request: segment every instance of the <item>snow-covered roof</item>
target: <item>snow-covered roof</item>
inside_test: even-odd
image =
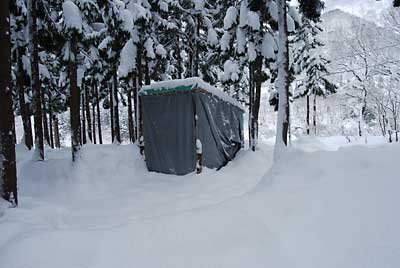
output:
[[[186,91],[190,91],[199,88],[206,91],[222,100],[231,104],[243,110],[245,109],[241,104],[226,93],[216,88],[205,82],[199,77],[194,77],[190,78],[170,80],[158,82],[155,82],[150,85],[143,86],[138,95],[150,95],[159,93],[163,92]]]

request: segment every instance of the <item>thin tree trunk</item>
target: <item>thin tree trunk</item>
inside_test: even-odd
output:
[[[176,58],[177,56],[177,77],[178,79],[182,79],[183,77],[182,59],[181,54],[180,41],[181,43],[180,38],[178,34],[177,38],[178,42],[176,49],[177,49]]]
[[[306,99],[307,100],[306,107],[306,127],[307,135],[310,135],[310,98],[309,94],[307,94]]]
[[[49,126],[47,118],[47,110],[45,98],[44,90],[41,90],[41,94],[42,110],[42,115],[43,125],[44,135],[45,141],[48,146],[50,146],[50,139],[49,130]]]
[[[255,151],[258,139],[258,125],[259,113],[261,97],[262,75],[262,62],[263,58],[261,56],[257,56],[257,57],[254,63],[254,84],[253,86],[255,90],[254,101],[253,105],[254,105],[252,112],[253,113],[252,117],[253,125],[253,146],[252,150]]]
[[[98,132],[99,140],[99,144],[103,144],[102,137],[101,121],[100,106],[99,94],[96,81],[95,83],[94,81],[94,89],[96,101],[97,115],[97,122]]]
[[[15,145],[13,135],[14,115],[12,105],[11,74],[11,49],[10,38],[9,15],[9,1],[1,1],[0,8],[0,39],[2,46],[0,50],[0,167],[2,171],[0,174],[0,194],[2,198],[9,202],[14,206],[18,205],[17,183],[16,160]]]
[[[109,85],[109,91],[110,109],[110,115],[111,133],[111,143],[113,143],[115,138],[114,125],[114,104],[113,91],[113,87],[112,83],[110,84]]]
[[[131,95],[132,88],[129,84],[128,86],[129,88],[127,93],[128,103],[128,126],[130,142],[133,143],[135,142],[134,133],[133,119],[132,102],[132,93]]]
[[[143,130],[142,111],[142,105],[139,96],[139,92],[142,86],[143,77],[142,66],[142,56],[143,50],[141,45],[138,46],[137,57],[137,71],[138,73],[136,81],[136,98],[137,106],[136,115],[137,129],[136,134],[137,132],[137,136],[136,140],[140,143],[140,140],[143,135]]]
[[[17,58],[18,68],[16,81],[17,83],[20,111],[21,116],[23,124],[24,132],[24,143],[27,148],[31,150],[33,146],[33,141],[31,121],[30,115],[29,108],[25,101],[25,91],[26,87],[25,80],[25,72],[23,68],[23,64],[22,60],[23,48],[19,46],[16,50],[17,54]]]
[[[80,94],[77,82],[77,65],[76,61],[77,49],[77,41],[75,35],[71,41],[71,53],[73,58],[69,62],[69,69],[70,75],[69,73],[70,83],[70,105],[71,127],[71,138],[72,158],[72,162],[76,161],[79,155],[80,147],[80,133],[79,129],[80,121]]]
[[[118,80],[117,73],[115,70],[113,78],[113,106],[112,106],[114,118],[114,134],[115,140],[119,145],[121,142],[120,126],[119,119],[119,109],[118,90]]]
[[[51,95],[50,90],[48,95],[49,105],[49,109],[48,107],[49,115],[49,128],[50,140],[50,144],[51,148],[54,148],[54,143],[53,126],[53,113],[51,105]]]
[[[150,79],[150,72],[148,64],[148,60],[149,59],[145,58],[145,85],[150,85],[151,80]]]
[[[93,143],[96,144],[97,144],[96,131],[96,117],[95,108],[94,99],[92,99],[92,126],[93,134],[92,132],[93,136]],[[92,92],[93,94],[93,98],[94,96],[94,92]]]
[[[278,86],[279,97],[276,139],[274,158],[278,160],[280,152],[284,147],[288,145],[289,116],[289,70],[288,37],[287,19],[286,4],[286,0],[278,0],[278,22],[279,38],[278,61]]]
[[[85,103],[86,115],[87,125],[88,137],[91,143],[93,143],[92,128],[91,116],[90,111],[89,96],[88,85],[85,85],[84,91],[85,95]]]
[[[254,151],[255,151],[255,147],[254,142],[255,140],[253,120],[254,98],[254,68],[253,63],[250,63],[249,66],[249,118],[248,122],[249,126],[249,148]]]
[[[60,148],[61,146],[60,142],[60,138],[59,127],[58,118],[56,114],[53,115],[54,128],[54,132],[55,146],[56,148]]]
[[[316,100],[317,96],[318,95],[314,94],[313,105],[313,131],[315,133],[313,133],[315,137],[317,134],[316,119]]]
[[[138,138],[138,98],[137,94],[138,94],[137,90],[138,84],[137,77],[135,74],[132,78],[133,94],[133,102],[134,100],[133,106],[135,107],[133,107],[135,115],[133,121],[133,134],[134,132],[133,142],[135,142]]]
[[[199,76],[199,50],[200,52],[199,44],[200,26],[200,14],[197,14],[196,17],[195,26],[194,45],[194,59],[192,76],[196,76],[195,77]]]
[[[44,145],[43,134],[42,119],[41,96],[41,91],[39,75],[39,62],[38,47],[37,24],[36,20],[37,18],[37,0],[28,0],[30,14],[29,15],[29,22],[30,42],[29,42],[31,65],[31,85],[33,96],[33,109],[34,119],[35,141],[35,152],[33,158],[35,160],[44,160]]]
[[[81,138],[82,144],[87,144],[86,130],[86,126],[85,103],[85,99],[84,90],[82,91],[80,95],[81,95],[81,114],[82,112],[81,119]],[[82,82],[82,87],[84,87],[83,84]]]

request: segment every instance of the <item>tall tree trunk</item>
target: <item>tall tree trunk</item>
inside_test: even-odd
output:
[[[315,137],[317,134],[316,118],[316,112],[317,108],[316,107],[316,102],[317,96],[314,92],[313,107],[313,133]]]
[[[92,92],[93,96],[92,103],[92,126],[93,134],[92,132],[93,138],[93,143],[96,144],[97,144],[96,131],[96,116],[94,100],[94,92]]]
[[[194,59],[192,76],[196,76],[195,77],[199,76],[199,50],[200,52],[199,44],[200,26],[200,22],[201,22],[200,18],[200,14],[197,14],[196,17],[195,26],[194,45]]]
[[[102,137],[101,121],[100,106],[99,94],[97,86],[97,84],[94,80],[94,89],[96,101],[97,115],[97,122],[98,132],[99,140],[99,144],[103,144]]]
[[[56,114],[53,115],[54,128],[54,132],[55,146],[56,148],[60,148],[61,147],[60,140],[60,136],[59,127],[58,118]]]
[[[114,141],[118,144],[122,143],[121,142],[120,126],[119,119],[119,108],[118,89],[118,82],[117,71],[115,70],[113,78],[113,105],[112,107],[114,111],[113,113],[114,115],[114,134],[115,140],[113,140],[114,143]]]
[[[134,133],[133,119],[132,102],[132,93],[131,95],[132,90],[132,86],[130,85],[128,85],[127,100],[128,98],[128,126],[130,142],[133,143],[135,142]]]
[[[90,112],[89,93],[88,89],[88,85],[85,84],[84,92],[85,96],[85,107],[86,111],[87,129],[88,137],[91,143],[93,143],[92,128],[91,116]]]
[[[76,161],[79,156],[80,146],[80,132],[79,128],[80,124],[80,93],[77,82],[77,65],[76,61],[77,49],[77,37],[73,36],[71,43],[71,50],[72,58],[70,58],[69,62],[70,94],[70,106],[71,128],[71,138],[72,158],[72,162]]]
[[[280,152],[284,147],[288,145],[289,114],[289,70],[288,37],[287,19],[286,4],[286,0],[278,0],[278,22],[279,38],[278,61],[278,82],[277,86],[279,94],[278,114],[277,123],[276,140],[274,157],[278,160]]]
[[[253,104],[252,114],[253,136],[254,141],[253,142],[253,146],[252,150],[255,151],[258,139],[258,125],[259,113],[261,97],[262,75],[262,64],[263,58],[259,55],[256,59],[254,63],[253,78],[253,83],[254,83],[253,87],[255,91],[254,95]]]
[[[142,110],[142,105],[139,96],[139,92],[142,87],[143,76],[142,63],[142,56],[143,50],[142,45],[138,45],[137,58],[137,73],[138,71],[136,82],[136,96],[137,108],[135,112],[136,112],[136,117],[135,117],[137,125],[136,127],[137,129],[136,134],[137,132],[137,137],[136,140],[140,142],[140,139],[143,135],[143,131]]]
[[[11,51],[10,38],[9,15],[9,1],[1,1],[0,8],[0,40],[2,47],[0,50],[0,167],[2,171],[0,174],[0,194],[2,198],[9,202],[14,206],[18,205],[17,183],[16,160],[15,145],[13,135],[14,115],[12,105],[11,74]]]
[[[250,63],[249,66],[249,118],[248,122],[249,126],[249,148],[254,151],[255,151],[255,144],[254,146],[255,138],[255,134],[253,122],[254,96],[254,68],[253,63]]]
[[[181,40],[178,34],[177,39],[177,45],[176,49],[177,49],[176,53],[177,61],[177,77],[178,79],[182,79],[183,77],[182,57],[181,56],[181,43],[180,45]]]
[[[307,99],[306,108],[306,127],[307,135],[310,135],[310,98],[309,94],[307,94],[306,99]]]
[[[133,142],[137,141],[138,135],[138,98],[137,94],[138,94],[137,90],[138,86],[138,80],[137,75],[134,75],[132,78],[133,90],[133,98],[134,104],[133,102],[135,117],[134,115],[133,126],[133,134],[134,132]]]
[[[362,110],[359,116],[358,125],[358,131],[359,137],[362,137],[362,123],[361,123],[363,119],[361,118],[363,117],[362,114],[363,113]]]
[[[29,24],[30,40],[29,45],[31,65],[31,85],[33,96],[33,107],[34,119],[35,141],[35,152],[33,158],[35,160],[44,160],[44,145],[43,134],[42,119],[41,96],[41,89],[39,75],[39,62],[38,47],[37,24],[37,0],[28,0],[29,8]]]
[[[111,133],[111,143],[113,143],[115,138],[114,125],[114,102],[113,87],[113,83],[108,83],[109,87],[109,92],[110,110],[110,115]]]
[[[32,127],[31,122],[29,107],[25,101],[25,92],[26,88],[25,79],[25,72],[23,68],[23,63],[22,59],[23,49],[22,47],[18,47],[16,51],[17,51],[17,62],[18,66],[17,77],[17,83],[19,102],[21,116],[23,124],[24,132],[24,143],[26,147],[30,150],[32,149],[33,145]]]
[[[363,135],[363,131],[362,129],[365,125],[366,124],[367,108],[367,96],[368,94],[366,89],[364,87],[363,92],[363,104],[361,110],[361,114],[359,122],[359,136],[361,137]]]
[[[49,126],[47,118],[47,110],[45,98],[44,90],[41,90],[41,94],[42,110],[42,117],[43,123],[44,137],[47,145],[50,146],[50,139],[49,130]]]
[[[145,85],[150,85],[151,80],[150,77],[150,70],[148,64],[148,60],[146,56],[145,61]]]
[[[85,99],[84,90],[81,89],[82,91],[80,95],[81,95],[81,114],[82,112],[81,119],[81,138],[82,144],[87,144],[86,127],[86,123],[85,106]],[[82,82],[82,87],[84,87],[83,83]]]
[[[49,128],[50,140],[50,144],[51,148],[54,148],[54,143],[53,126],[53,113],[51,105],[52,101],[51,97],[51,93],[49,90],[48,95],[48,99],[49,105],[48,109],[49,115]]]

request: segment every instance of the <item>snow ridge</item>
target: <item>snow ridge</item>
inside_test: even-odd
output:
[[[143,86],[139,93],[147,96],[149,90],[150,91],[168,89],[170,89],[181,86],[192,86],[192,89],[196,88],[200,88],[205,90],[208,92],[224,101],[229,103],[244,111],[244,107],[237,101],[231,97],[226,93],[212,86],[204,81],[198,77],[191,77],[193,78],[180,79],[164,81],[159,82],[155,82],[150,85]]]

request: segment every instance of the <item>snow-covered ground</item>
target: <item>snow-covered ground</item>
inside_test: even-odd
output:
[[[72,167],[69,149],[48,150],[46,162],[32,162],[30,153],[21,147],[17,147],[20,201],[20,208],[6,210],[0,218],[0,268],[25,268],[180,267],[300,267],[311,268],[400,267],[400,217],[398,206],[400,202],[400,171],[399,164],[400,146],[396,144],[385,144],[385,139],[371,138],[366,146],[363,140],[349,142],[343,137],[325,138],[301,138],[294,141],[293,147],[280,163],[271,165],[271,145],[261,143],[259,152],[242,151],[234,161],[219,171],[206,170],[200,175],[177,176],[148,173],[135,145],[89,145],[84,147],[79,163]]]

